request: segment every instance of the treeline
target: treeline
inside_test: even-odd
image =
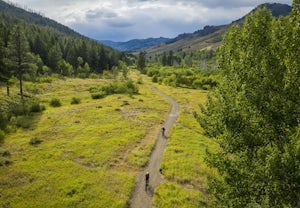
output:
[[[6,52],[6,57],[9,60],[9,43],[17,40],[13,40],[13,32],[17,26],[25,37],[24,41],[25,46],[28,42],[29,48],[28,53],[31,53],[31,64],[36,65],[29,75],[35,76],[42,75],[48,75],[54,73],[66,76],[76,76],[87,77],[91,73],[102,73],[104,69],[110,70],[113,66],[117,66],[120,60],[126,61],[125,54],[114,50],[108,47],[102,45],[94,41],[81,36],[75,36],[67,35],[49,27],[45,27],[34,24],[30,24],[7,14],[0,14],[0,37],[1,47],[5,48],[1,50]],[[10,71],[14,70],[9,67],[9,62],[8,60],[8,65],[3,67],[1,71]],[[8,77],[1,73],[0,77]]]
[[[218,49],[214,50],[202,50],[190,52],[180,51],[175,52],[171,50],[172,51],[162,53],[162,54],[154,56],[155,57],[149,57],[149,63],[153,63],[164,66],[172,66],[176,68],[181,67],[181,68],[190,67],[200,67],[203,69],[214,69],[216,65],[216,58],[218,53]]]
[[[276,207],[300,207],[300,99],[300,82],[299,78],[300,54],[300,0],[294,0],[292,14],[288,17],[282,17],[278,19],[274,19],[268,10],[259,8],[255,13],[248,16],[242,26],[233,25],[227,33],[220,51],[218,61],[222,76],[217,88],[210,96],[206,106],[202,108],[202,114],[196,116],[207,135],[213,138],[219,143],[220,149],[217,153],[209,153],[207,161],[210,166],[218,170],[219,176],[209,177],[209,190],[217,207],[259,207],[263,208]]]
[[[196,51],[188,53],[182,52],[173,53],[173,51],[152,57],[147,58],[145,52],[140,52],[137,61],[137,67],[143,74],[147,74],[152,80],[152,81],[157,83],[175,87],[180,87],[196,89],[202,89],[206,90],[214,88],[218,83],[218,71],[216,68],[216,58],[219,50],[203,50],[201,51]]]
[[[76,37],[82,36],[73,30],[64,25],[61,24],[57,22],[42,15],[36,11],[33,10],[25,6],[23,8],[22,6],[10,1],[5,1],[0,0],[0,13],[11,15],[28,23],[35,24],[42,26],[50,27],[65,34],[69,35],[78,36]]]

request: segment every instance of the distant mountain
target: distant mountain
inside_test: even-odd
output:
[[[159,38],[155,38],[139,39],[135,39],[125,42],[116,42],[108,40],[100,40],[99,42],[103,43],[103,44],[111,47],[118,50],[123,51],[130,52],[140,50],[144,48],[160,45],[161,44],[169,41],[172,39],[161,37]]]
[[[36,13],[37,12],[32,11],[29,9],[25,10],[20,8],[17,4],[11,3],[7,3],[4,1],[0,0],[0,14],[7,14],[12,15],[29,23],[36,24],[42,26],[44,26],[56,29],[56,30],[68,35],[71,35],[79,37],[81,35],[73,30],[55,21]]]
[[[148,56],[152,56],[156,54],[161,54],[164,52],[172,51],[177,52],[184,51],[188,52],[197,50],[218,48],[221,44],[223,35],[224,35],[230,26],[234,23],[242,23],[245,18],[245,16],[238,20],[234,21],[230,24],[226,25],[214,26],[206,26],[202,29],[194,32],[195,33],[187,33],[181,34],[167,42],[163,44],[158,45],[154,46],[144,49]],[[256,11],[258,7],[265,7],[271,11],[274,17],[278,18],[280,16],[287,16],[291,11],[291,6],[284,4],[275,3],[271,4],[268,3],[260,5],[251,11],[250,13]]]

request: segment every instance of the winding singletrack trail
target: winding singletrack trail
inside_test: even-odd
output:
[[[173,100],[173,99],[157,89],[154,86],[150,85],[148,86],[159,94],[164,97],[171,103],[172,107],[166,119],[164,124],[165,130],[165,138],[160,131],[159,135],[157,136],[157,140],[149,159],[148,164],[145,168],[140,174],[136,180],[136,184],[133,192],[131,196],[130,205],[131,208],[152,208],[151,204],[154,193],[155,188],[163,181],[163,177],[160,173],[159,170],[162,160],[164,152],[167,142],[167,137],[171,128],[175,123],[178,116],[179,116],[180,110],[179,104]],[[150,186],[146,193],[145,188],[145,175],[148,171],[150,175]]]

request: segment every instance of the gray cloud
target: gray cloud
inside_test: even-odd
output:
[[[41,1],[33,0],[10,0],[19,4],[41,12],[46,16],[55,20],[72,28],[86,36],[96,39],[109,39],[119,41],[123,41],[136,38],[159,37],[159,36],[174,37],[181,33],[193,32],[202,28],[206,25],[214,25],[227,24],[245,15],[255,7],[260,4],[268,2],[286,3],[291,5],[292,0],[197,0],[108,0],[45,0]]]
[[[107,11],[100,9],[96,9],[94,10],[89,10],[86,12],[86,16],[87,20],[99,19],[104,18],[110,19],[111,18],[115,18],[119,15],[118,14],[112,11]]]

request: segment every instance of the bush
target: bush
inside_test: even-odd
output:
[[[6,129],[6,127],[8,123],[8,118],[6,114],[5,113],[1,113],[0,111],[0,131],[2,128],[2,130]]]
[[[79,98],[73,97],[71,101],[71,104],[80,104],[81,100]]]
[[[0,129],[0,144],[4,142],[5,134],[5,132]]]
[[[41,112],[45,110],[46,109],[44,105],[40,105],[39,103],[36,103],[32,104],[30,108],[30,112]]]
[[[5,157],[10,157],[11,155],[11,153],[10,152],[6,150],[7,151],[1,152],[0,151],[0,156]]]
[[[60,107],[62,105],[60,100],[58,98],[54,98],[50,101],[50,105],[54,107]]]
[[[33,138],[29,141],[29,144],[35,146],[41,143],[43,141],[35,137]]]
[[[23,104],[19,104],[12,106],[11,111],[12,114],[16,116],[28,115],[30,111],[30,110],[27,104],[25,103]]]
[[[100,92],[94,93],[91,94],[93,100],[94,99],[100,99],[105,97],[106,96],[105,92],[101,91]]]

